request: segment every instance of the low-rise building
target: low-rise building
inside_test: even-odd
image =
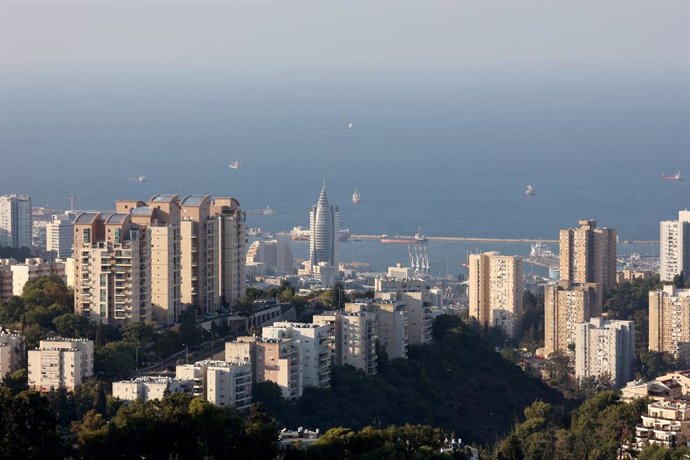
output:
[[[681,397],[683,393],[682,387],[679,383],[672,379],[655,379],[647,382],[631,381],[626,386],[621,389],[621,400],[625,402],[640,398],[648,398],[656,400],[662,400],[670,398],[675,399]]]
[[[636,427],[636,435],[635,440],[636,448],[640,449],[650,444],[655,444],[667,447],[674,447],[682,445],[687,445],[690,438],[690,401],[676,400],[666,400],[662,401],[656,401],[648,405],[647,414],[642,414],[642,424]]]
[[[23,345],[23,338],[19,333],[6,331],[4,329],[0,329],[0,382],[8,374],[19,369],[21,365]]]
[[[40,341],[39,348],[28,352],[28,385],[43,392],[52,389],[65,388],[72,391],[87,378],[93,376],[94,348],[93,341],[84,339],[74,339],[54,338]]]
[[[0,300],[6,300],[12,296],[21,296],[25,285],[30,281],[43,276],[57,276],[66,282],[65,263],[62,261],[48,262],[41,258],[27,258],[22,264],[14,259],[0,259]]]
[[[128,380],[113,382],[112,387],[112,393],[114,398],[118,398],[125,401],[132,401],[137,400],[146,401],[158,399],[162,399],[166,396],[177,393],[193,394],[193,381],[176,379],[162,376],[146,376]]]

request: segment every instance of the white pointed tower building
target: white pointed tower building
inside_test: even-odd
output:
[[[310,212],[310,261],[311,273],[326,284],[331,284],[337,270],[339,258],[339,207],[329,205],[325,184],[324,182],[317,204],[313,206]]]

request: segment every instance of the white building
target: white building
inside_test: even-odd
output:
[[[690,402],[683,400],[665,400],[663,401],[656,401],[648,404],[647,413],[642,415],[642,424],[636,427],[635,448],[641,449],[650,444],[654,444],[669,448],[683,445],[687,445],[690,438]]]
[[[257,240],[250,245],[247,251],[246,262],[248,266],[263,264],[264,269],[267,273],[284,274],[290,274],[294,273],[294,258],[293,253],[288,244],[281,240]]]
[[[339,207],[329,205],[325,184],[321,191],[317,204],[313,206],[310,212],[310,239],[309,243],[310,251],[309,261],[313,276],[320,280],[324,286],[332,286],[339,262]]]
[[[32,230],[33,230],[31,198],[27,195],[19,195],[13,194],[0,196],[0,246],[19,248],[25,247],[32,248]]]
[[[93,341],[84,339],[72,339],[55,338],[40,341],[39,349],[28,351],[28,385],[44,392],[54,388],[65,388],[72,391],[87,378],[93,376],[94,350]]]
[[[153,377],[147,376],[128,380],[113,382],[112,387],[113,397],[126,401],[132,401],[137,400],[146,401],[158,399],[159,400],[171,394],[178,393],[185,393],[192,394],[193,390],[193,380],[181,380],[160,376]]]
[[[293,339],[299,342],[300,355],[300,362],[304,387],[326,387],[330,386],[331,342],[330,326],[308,323],[276,322],[271,326],[263,327],[262,336],[269,339],[282,339],[286,338]]]
[[[8,374],[17,370],[20,368],[22,358],[23,342],[23,337],[18,333],[13,333],[0,328],[0,382]]]
[[[684,271],[687,278],[690,268],[690,210],[679,211],[678,220],[661,221],[660,226],[660,277],[661,281],[673,281],[674,277]]]
[[[60,261],[52,262],[47,262],[43,259],[39,258],[29,258],[22,263],[18,263],[13,259],[4,259],[0,260],[0,265],[8,265],[12,275],[12,295],[21,296],[25,285],[30,281],[45,276],[56,276],[66,282],[65,266],[64,262]]]
[[[632,364],[634,357],[634,321],[607,320],[598,317],[577,326],[575,348],[575,374],[578,379],[608,376],[615,387],[624,386],[630,379],[632,375]]]
[[[403,358],[407,358],[408,336],[408,319],[405,305],[397,301],[394,293],[379,293],[383,296],[390,295],[385,298],[379,298],[372,302],[364,303],[345,303],[345,311],[360,313],[365,311],[370,313],[376,315],[376,319],[378,340],[390,359]]]
[[[414,275],[414,269],[410,267],[406,267],[399,263],[394,266],[388,267],[387,272],[387,277],[394,280],[405,280],[412,279]]]
[[[65,259],[73,256],[73,236],[74,226],[72,221],[67,218],[67,216],[61,217],[53,214],[51,222],[47,224],[46,231],[46,250],[55,254],[55,258],[60,259]]]
[[[314,315],[313,322],[317,324],[329,326],[331,333],[331,360],[336,365],[350,365],[371,375],[377,373],[377,365],[376,342],[378,338],[378,328],[376,314],[367,312],[365,308],[359,311],[335,311],[325,312],[319,315]]]
[[[213,404],[220,407],[232,407],[238,410],[248,409],[252,400],[252,366],[250,362],[245,360],[237,361],[204,360],[193,364],[177,365],[176,370],[176,378],[193,382],[193,395],[202,397]]]

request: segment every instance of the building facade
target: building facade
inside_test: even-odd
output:
[[[642,424],[636,427],[635,446],[637,449],[641,449],[650,444],[654,444],[669,448],[685,445],[690,441],[690,403],[686,400],[666,400],[649,403],[647,407],[647,413],[642,415]]]
[[[523,313],[523,298],[524,284],[521,258],[514,256],[504,256],[497,252],[488,252],[480,254],[470,254],[469,259],[469,311],[470,317],[474,318],[483,326],[490,326],[502,329],[508,337],[516,337],[519,332]]]
[[[377,372],[377,365],[376,343],[378,339],[378,331],[377,318],[375,314],[367,312],[365,308],[358,311],[328,311],[313,317],[313,323],[328,326],[331,334],[331,362],[336,365],[350,365],[371,375]]]
[[[253,264],[264,264],[266,268],[266,273],[277,274],[290,274],[294,273],[294,256],[292,251],[288,244],[280,240],[257,240],[250,245],[247,251],[246,262],[248,265]]]
[[[660,281],[673,281],[674,277],[683,272],[686,277],[689,276],[690,268],[690,210],[684,210],[679,212],[678,220],[661,221],[660,226]]]
[[[384,348],[390,359],[403,358],[407,358],[408,338],[408,319],[405,305],[395,299],[395,293],[385,298],[374,299],[374,301],[365,303],[345,303],[345,311],[349,312],[360,313],[367,312],[376,316],[377,334],[380,345]]]
[[[150,376],[146,376],[128,380],[118,381],[112,383],[112,393],[113,397],[125,401],[131,401],[140,400],[145,402],[151,400],[158,400],[162,399],[166,396],[177,393],[182,393],[193,394],[193,380],[180,380],[168,377],[158,376],[154,377]]]
[[[614,287],[616,282],[616,274],[617,234],[616,229],[598,228],[596,220],[580,220],[578,228],[560,229],[560,280],[572,284],[599,283],[604,293]]]
[[[42,392],[46,392],[52,389],[64,388],[70,391],[74,391],[75,387],[89,377],[93,376],[94,350],[93,341],[82,339],[66,339],[58,338],[41,340],[39,348],[28,352],[28,385]]]
[[[0,382],[8,374],[17,370],[21,367],[23,352],[23,338],[19,333],[15,333],[0,329]]]
[[[677,289],[672,285],[666,285],[663,289],[649,292],[649,351],[669,352],[681,363],[686,366],[690,365],[690,289]]]
[[[578,379],[582,379],[590,377],[609,378],[614,387],[622,387],[632,378],[632,366],[634,358],[634,321],[606,320],[598,316],[587,322],[578,324],[576,333],[575,352],[575,374]]]
[[[546,357],[555,352],[573,355],[576,338],[577,324],[589,321],[591,317],[599,316],[601,312],[599,298],[600,286],[594,283],[582,285],[568,286],[566,282],[559,285],[548,285],[544,287],[545,329],[544,350],[542,354]]]
[[[59,217],[53,214],[51,222],[46,225],[46,250],[54,255],[55,258],[63,260],[72,256],[73,238],[73,222],[67,216]]]
[[[0,196],[0,246],[19,248],[25,247],[32,248],[32,233],[33,229],[32,208],[31,198],[27,195],[22,195],[12,194]]]
[[[312,268],[317,267],[323,263],[336,270],[338,266],[339,258],[339,207],[329,205],[325,184],[321,191],[317,204],[313,206],[310,212],[310,220],[309,261]],[[322,267],[319,271],[326,271]]]
[[[200,361],[193,364],[177,365],[176,370],[176,378],[186,381],[191,381],[193,386],[193,394],[203,398],[215,405],[221,407],[232,407],[239,411],[249,409],[252,401],[252,365],[249,360],[226,360],[225,361],[211,360]]]

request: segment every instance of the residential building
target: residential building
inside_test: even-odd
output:
[[[239,337],[233,342],[226,342],[225,354],[226,360],[239,359],[244,362],[248,357],[252,367],[252,373],[255,382],[272,381],[280,387],[284,398],[293,399],[302,395],[303,385],[303,380],[300,362],[300,346],[297,340],[289,339],[272,339],[256,337]]]
[[[13,259],[0,259],[0,265],[8,267],[11,274],[12,286],[12,290],[10,295],[21,296],[25,285],[30,281],[45,276],[56,276],[64,281],[66,280],[65,265],[63,261],[48,262],[41,258],[28,258],[22,264]]]
[[[596,220],[580,220],[578,228],[560,229],[560,280],[573,284],[596,283],[601,285],[602,291],[606,292],[615,286],[616,280],[616,258],[617,234],[616,229],[598,228]]]
[[[378,339],[378,328],[376,314],[367,312],[365,308],[358,311],[329,311],[313,316],[313,323],[328,326],[330,331],[331,342],[331,362],[336,365],[350,365],[372,375],[377,372],[377,364],[376,343]]]
[[[226,360],[225,361],[209,360],[202,361],[192,364],[178,365],[176,369],[176,378],[193,381],[193,394],[202,397],[213,404],[220,407],[232,407],[239,411],[249,409],[252,401],[252,364],[246,360]]]
[[[612,384],[616,387],[624,386],[629,380],[632,375],[632,365],[634,357],[634,321],[607,320],[598,317],[577,325],[575,348],[575,374],[578,379],[582,379],[590,377],[609,378]]]
[[[591,317],[601,315],[601,305],[599,295],[601,291],[599,285],[592,283],[569,286],[567,282],[553,285],[545,285],[544,290],[545,330],[544,350],[538,354],[546,357],[555,352],[559,352],[573,355],[576,339],[577,324],[589,321]]]
[[[521,258],[514,256],[504,256],[496,251],[469,255],[469,315],[477,320],[480,325],[501,328],[507,336],[512,338],[519,335],[523,312],[523,298],[524,284]]]
[[[53,389],[63,388],[72,391],[86,379],[93,376],[94,352],[94,346],[93,341],[84,339],[54,338],[40,341],[39,348],[28,352],[28,385],[43,392]]]
[[[317,204],[313,206],[310,212],[310,235],[309,246],[310,250],[309,257],[310,266],[317,272],[313,275],[321,280],[324,285],[328,286],[333,285],[318,277],[331,272],[327,270],[328,266],[332,267],[333,271],[337,270],[339,259],[339,207],[329,205],[325,184],[323,185]],[[328,264],[325,268],[320,264]]]
[[[16,248],[20,248],[24,247],[28,248],[32,248],[32,233],[33,227],[31,198],[27,195],[22,195],[13,194],[0,196],[0,246]]]
[[[112,393],[113,397],[126,401],[131,401],[140,400],[145,402],[151,400],[162,399],[166,396],[177,393],[183,393],[192,394],[193,390],[193,380],[181,380],[173,378],[160,376],[144,376],[129,380],[116,381],[112,383]]]
[[[644,280],[652,278],[655,274],[655,272],[651,270],[647,269],[623,269],[618,271],[617,272],[616,281],[618,285],[626,282],[631,284],[635,279],[640,279]]]
[[[118,212],[105,215],[95,212],[85,212],[78,215],[74,224],[74,239],[75,269],[74,300],[75,312],[88,318],[92,321],[121,326],[134,322],[151,321],[151,273],[149,233],[146,228],[133,222],[131,214]]]
[[[304,387],[326,387],[330,386],[331,344],[331,332],[329,326],[310,323],[277,322],[270,326],[263,327],[262,337],[270,339],[294,339],[299,343],[300,355],[300,362]]]
[[[649,291],[649,350],[672,353],[677,361],[686,366],[690,365],[690,289],[678,289],[671,285],[665,285],[662,290]]]
[[[328,288],[333,287],[335,283],[338,272],[337,266],[333,266],[326,262],[320,262],[315,265],[311,265],[311,275],[315,278],[320,281],[321,286]]]
[[[246,247],[245,212],[241,210],[239,202],[235,198],[225,197],[215,197],[214,202],[213,214],[217,224],[217,241],[218,248],[216,252],[219,258],[218,264],[219,270],[217,277],[219,285],[218,290],[223,304],[230,306],[235,306],[245,294],[246,288],[246,259],[245,255]]]
[[[642,424],[636,427],[635,446],[637,449],[641,449],[650,444],[654,444],[669,448],[684,445],[688,445],[688,440],[690,440],[690,401],[678,400],[666,400],[662,401],[655,401],[647,405],[647,414],[642,414]]]
[[[0,382],[8,374],[17,370],[21,367],[23,353],[23,337],[17,332],[10,332],[0,328]]]
[[[647,382],[632,381],[627,383],[627,385],[621,389],[621,400],[627,402],[640,398],[648,398],[656,400],[663,400],[668,398],[672,399],[676,399],[682,396],[682,388],[679,383],[672,379],[662,379],[658,378]]]
[[[72,256],[73,239],[73,223],[66,215],[61,217],[53,214],[51,222],[46,225],[46,250],[54,255],[55,258],[63,260]]]
[[[264,264],[266,273],[275,274],[290,274],[294,273],[294,258],[293,253],[289,245],[281,240],[255,240],[249,247],[247,251],[246,260],[247,265]]]
[[[399,263],[395,263],[397,265],[388,267],[387,272],[387,277],[394,280],[408,280],[414,278],[414,269],[410,267],[406,267]]]
[[[393,294],[383,298],[379,298],[372,302],[364,303],[345,303],[345,311],[359,313],[366,312],[376,315],[377,334],[380,345],[384,348],[390,359],[403,358],[407,358],[408,336],[408,320],[405,305],[395,299],[395,295]]]
[[[678,275],[682,272],[687,276],[690,271],[690,210],[679,211],[678,220],[661,221],[660,226],[660,268],[659,272],[661,281],[673,281],[674,277]]]

